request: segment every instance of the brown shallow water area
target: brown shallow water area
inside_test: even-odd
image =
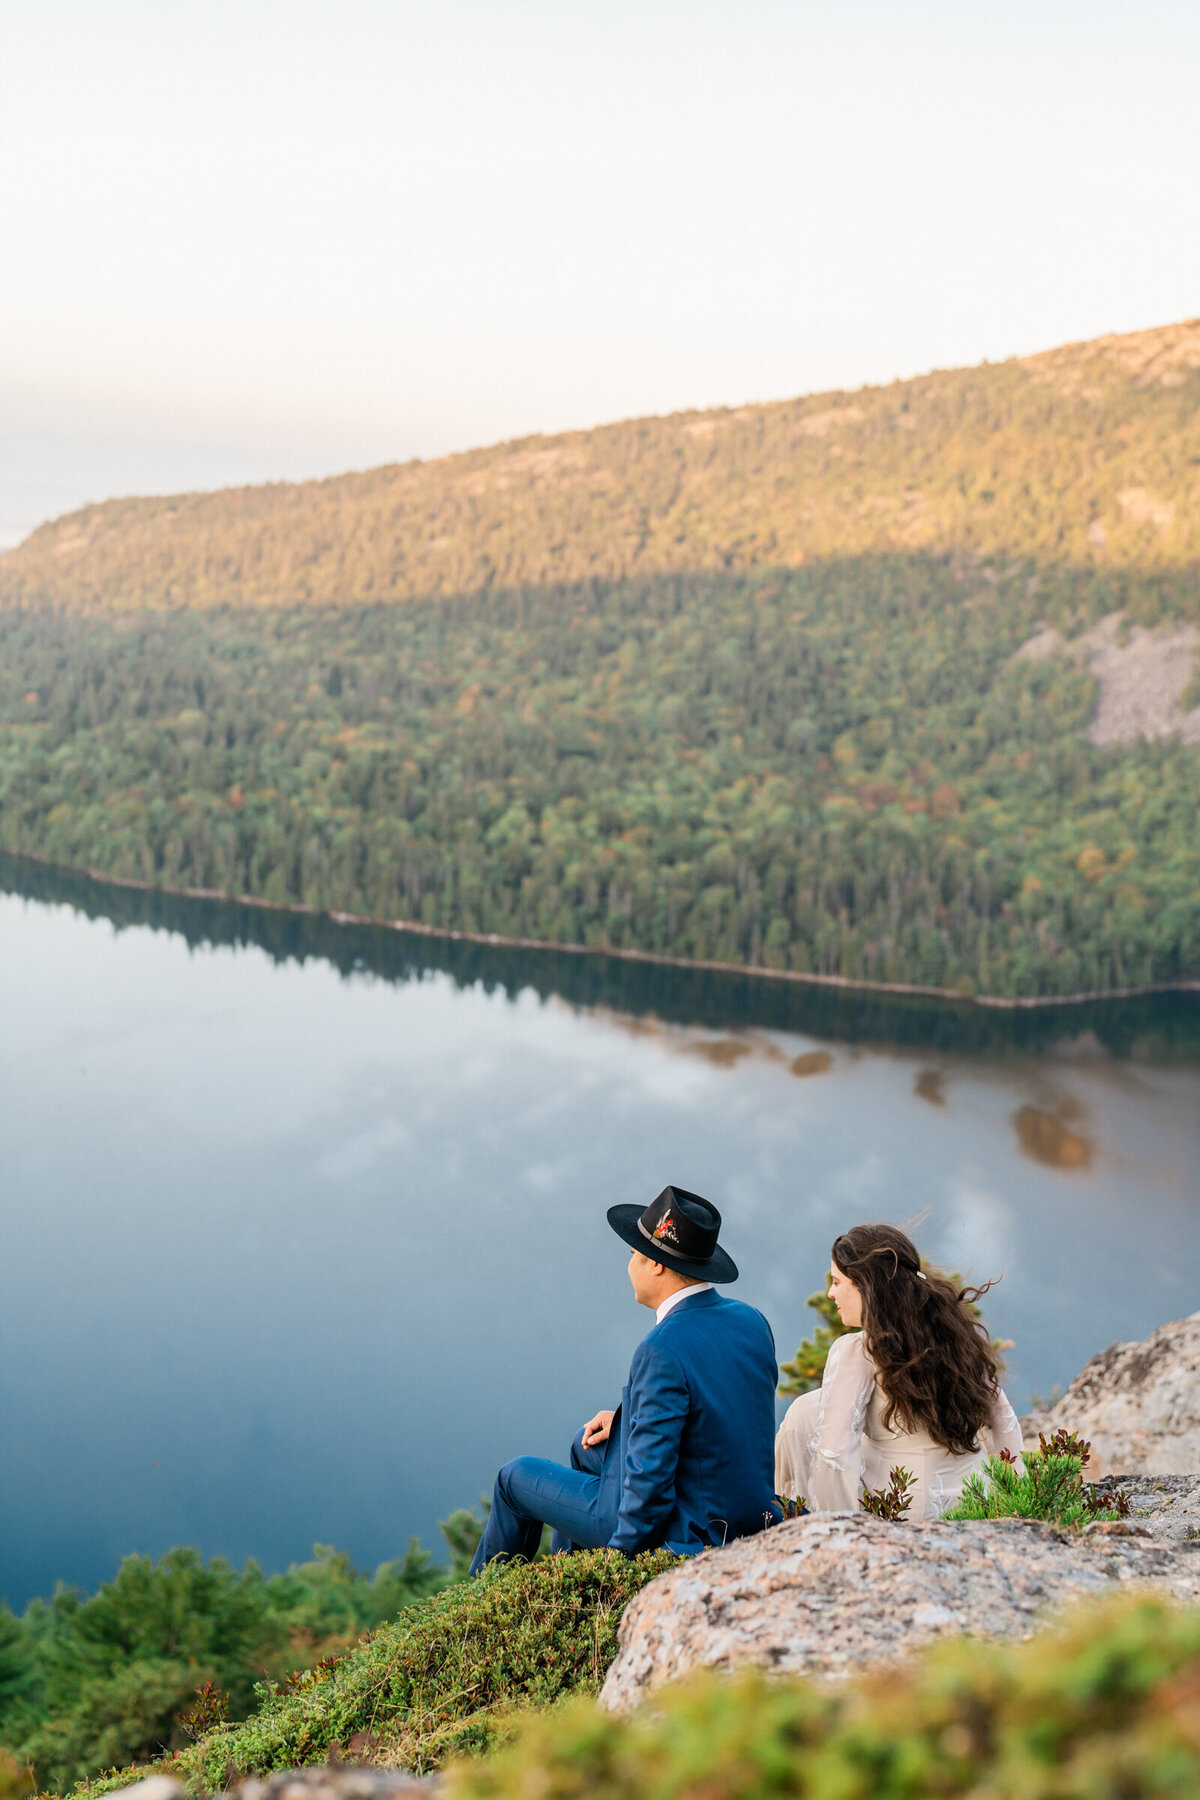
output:
[[[914,1079],[914,1093],[932,1105],[944,1106],[946,1098],[944,1089],[945,1077],[943,1071],[936,1069],[921,1069],[916,1072]]]
[[[1021,1150],[1036,1162],[1061,1170],[1083,1170],[1089,1167],[1093,1159],[1094,1147],[1091,1141],[1067,1123],[1061,1112],[1057,1114],[1028,1103],[1013,1111],[1013,1122]],[[1073,1119],[1079,1116],[1080,1108],[1076,1105],[1067,1109]]]
[[[0,1215],[0,1437],[14,1478],[0,1487],[0,1589],[14,1604],[62,1579],[94,1584],[126,1553],[184,1542],[278,1568],[331,1541],[370,1567],[490,1486],[496,1467],[518,1452],[560,1456],[581,1420],[614,1401],[647,1318],[630,1301],[623,1249],[605,1225],[605,1207],[677,1182],[715,1200],[742,1277],[735,1291],[765,1311],[784,1357],[814,1325],[804,1301],[820,1282],[834,1235],[859,1218],[917,1221],[926,1253],[974,1279],[1004,1274],[985,1302],[994,1335],[1012,1340],[1009,1382],[1017,1406],[1070,1380],[1094,1351],[1200,1307],[1200,1019],[1185,997],[1036,1016],[819,993],[736,977],[470,945],[111,888],[0,859]]]
[[[655,1039],[671,1053],[699,1056],[716,1069],[732,1069],[750,1058],[785,1064],[793,1077],[804,1078],[828,1074],[835,1066],[835,1052],[825,1049],[805,1050],[789,1058],[776,1040],[763,1033],[746,1032],[736,1035],[705,1035],[681,1030],[656,1017],[638,1018],[606,1009],[593,1011],[617,1030],[642,1040]],[[1011,1121],[1020,1153],[1043,1166],[1066,1172],[1090,1169],[1096,1146],[1088,1133],[1086,1108],[1079,1099],[1067,1094],[1041,1105],[1030,1100],[1012,1110]],[[917,1068],[911,1088],[915,1096],[940,1109],[948,1104],[946,1068]],[[1095,1045],[1075,1039],[1060,1046],[1060,1059],[1064,1064],[1095,1061]]]

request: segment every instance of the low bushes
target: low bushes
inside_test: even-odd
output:
[[[1000,1739],[1023,1706],[1033,1738],[1105,1734],[1116,1717],[1151,1715],[1150,1687],[1187,1664],[1200,1707],[1200,1615],[1140,1609],[1089,1617],[1095,1642],[1088,1658],[1082,1625],[1045,1661],[1012,1664],[1003,1653],[960,1643],[943,1648],[919,1673],[893,1674],[835,1694],[793,1684],[764,1686],[753,1678],[711,1689],[702,1683],[665,1702],[655,1724],[619,1727],[569,1703],[595,1692],[615,1654],[620,1616],[639,1589],[679,1560],[662,1550],[632,1560],[599,1551],[491,1568],[479,1579],[427,1597],[338,1656],[257,1689],[258,1710],[240,1723],[223,1722],[216,1691],[194,1710],[199,1741],[159,1763],[198,1792],[219,1790],[235,1777],[320,1762],[333,1755],[425,1772],[463,1756],[495,1752],[520,1732],[518,1757],[454,1773],[465,1799],[520,1790],[546,1800],[583,1791],[667,1800],[713,1762],[715,1787],[705,1786],[705,1800],[736,1792],[818,1793],[833,1800],[858,1800],[848,1770],[863,1764],[862,1796],[954,1794],[967,1719],[975,1719],[968,1755],[976,1761],[1000,1755]],[[1035,1517],[1068,1527],[1129,1512],[1124,1496],[1097,1494],[1081,1482],[1088,1445],[1062,1434],[1021,1458],[989,1462],[987,1479],[969,1483],[951,1518]],[[1050,1672],[1063,1657],[1084,1712],[1055,1712]],[[832,1772],[828,1788],[813,1789],[793,1765],[800,1744]],[[890,1490],[871,1497],[879,1516],[902,1519],[908,1502],[897,1470]],[[144,1772],[126,1768],[80,1786],[80,1800],[95,1800]],[[884,1753],[885,1739],[910,1708],[905,1764]],[[1159,1655],[1147,1618],[1166,1618]],[[1128,1794],[1176,1792],[1170,1786],[1129,1789]],[[900,1763],[921,1775],[905,1788]],[[1171,1768],[1183,1753],[1169,1732]],[[1116,1710],[1104,1714],[1104,1693]]]
[[[580,1703],[520,1722],[512,1743],[487,1760],[457,1763],[448,1773],[447,1800],[772,1800],[954,1800],[1193,1800],[1200,1791],[1200,1612],[1141,1598],[1076,1609],[1063,1629],[1018,1646],[999,1647],[965,1639],[945,1642],[916,1662],[850,1684],[826,1686],[747,1675],[734,1680],[708,1675],[656,1695],[652,1709],[630,1720],[616,1720]]]
[[[430,1598],[366,1638],[343,1658],[299,1678],[286,1689],[273,1684],[261,1689],[261,1708],[243,1724],[218,1728],[170,1762],[171,1770],[194,1787],[219,1789],[230,1774],[259,1773],[323,1760],[334,1747],[424,1772],[456,1752],[486,1750],[509,1730],[505,1717],[518,1707],[545,1707],[569,1694],[595,1692],[615,1654],[617,1626],[626,1604],[640,1588],[679,1559],[662,1550],[631,1559],[596,1550],[536,1562],[491,1567],[479,1579]]]

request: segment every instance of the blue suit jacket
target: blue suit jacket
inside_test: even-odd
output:
[[[779,1516],[774,1504],[774,1400],[778,1373],[771,1327],[756,1309],[711,1290],[679,1301],[637,1348],[605,1461],[603,1482],[620,1482],[619,1511],[610,1546],[631,1555],[662,1545],[683,1556],[760,1530]]]

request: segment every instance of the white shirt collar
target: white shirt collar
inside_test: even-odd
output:
[[[670,1311],[680,1302],[697,1294],[712,1290],[713,1283],[704,1282],[690,1285],[677,1290],[668,1296],[656,1309],[656,1323],[661,1323]]]

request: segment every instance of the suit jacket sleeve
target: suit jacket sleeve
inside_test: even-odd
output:
[[[620,1508],[610,1547],[632,1556],[661,1542],[661,1529],[674,1510],[676,1473],[683,1431],[692,1401],[683,1372],[673,1358],[647,1340],[639,1348],[632,1365],[628,1393],[628,1424]]]

